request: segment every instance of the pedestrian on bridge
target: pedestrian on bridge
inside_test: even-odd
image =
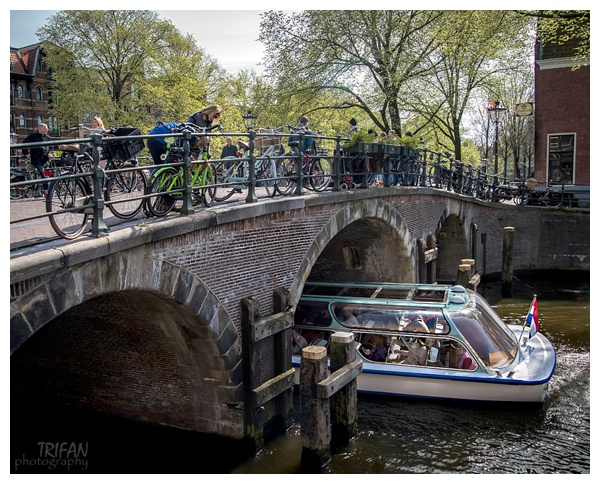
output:
[[[44,165],[52,158],[53,154],[49,146],[42,146],[40,147],[26,148],[22,150],[23,155],[25,155],[26,160],[29,161],[38,172],[41,178],[45,178],[44,171]],[[40,123],[37,128],[37,130],[31,133],[24,139],[23,143],[38,143],[48,141],[51,139],[48,135],[48,126],[44,123]],[[44,196],[47,197],[48,191],[48,183],[43,183]]]

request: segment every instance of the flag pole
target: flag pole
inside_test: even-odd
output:
[[[530,314],[531,314],[533,319],[533,309],[535,301],[538,295],[534,294],[533,299],[527,314],[523,325],[521,334],[519,338],[520,342],[524,333],[525,327]]]

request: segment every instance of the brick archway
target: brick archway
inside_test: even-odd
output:
[[[21,327],[20,339],[11,338],[11,371],[16,372],[14,394],[25,397],[37,388],[43,393],[46,380],[65,387],[65,392],[48,391],[66,403],[90,408],[96,411],[237,438],[243,438],[241,346],[234,324],[215,296],[198,278],[174,264],[130,253],[126,258],[118,256],[87,263],[74,270],[64,272],[11,304],[11,328]],[[73,386],[69,380],[69,374],[87,377]],[[52,345],[52,340],[65,343]],[[65,287],[77,289],[64,292]],[[96,364],[87,365],[91,358]],[[49,377],[40,380],[37,375]]]
[[[413,282],[416,276],[415,246],[405,222],[392,205],[376,198],[372,198],[347,204],[327,221],[307,251],[290,292],[293,300],[297,302],[301,294],[304,283],[309,277],[315,276],[322,279],[340,280],[351,276],[354,280],[376,280],[388,281],[399,280]],[[352,240],[355,234],[365,235],[361,240]],[[354,262],[350,260],[354,254],[358,257]]]

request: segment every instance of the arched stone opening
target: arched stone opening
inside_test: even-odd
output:
[[[469,247],[465,228],[459,216],[450,213],[441,225],[437,236],[438,252],[438,257],[436,263],[436,281],[442,283],[452,283],[456,282],[458,266],[461,260],[469,257]]]
[[[302,266],[290,291],[293,302],[299,299],[304,283],[307,279],[341,281],[415,282],[416,278],[414,245],[404,221],[392,205],[377,199],[368,199],[348,204],[328,221],[308,250]]]
[[[224,341],[231,336],[212,334],[208,321],[188,307],[157,293],[130,290],[100,295],[71,308],[40,329],[11,356],[11,397],[17,401],[41,401],[149,422],[238,438],[242,436],[241,371],[239,360],[234,368],[228,368],[224,348],[231,348],[231,342]]]

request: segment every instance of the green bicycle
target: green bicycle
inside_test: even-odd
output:
[[[146,194],[154,195],[146,202],[146,211],[157,217],[164,216],[174,209],[176,202],[184,198],[184,166],[173,166],[167,165],[157,169],[150,177]],[[203,203],[206,207],[212,206],[215,200],[216,190],[216,181],[215,170],[208,160],[209,156],[208,148],[204,147],[200,150],[199,161],[194,161],[190,174],[190,185],[192,189],[191,201],[193,206]],[[168,150],[166,160],[172,163],[182,162],[184,157],[184,147],[171,145]]]

